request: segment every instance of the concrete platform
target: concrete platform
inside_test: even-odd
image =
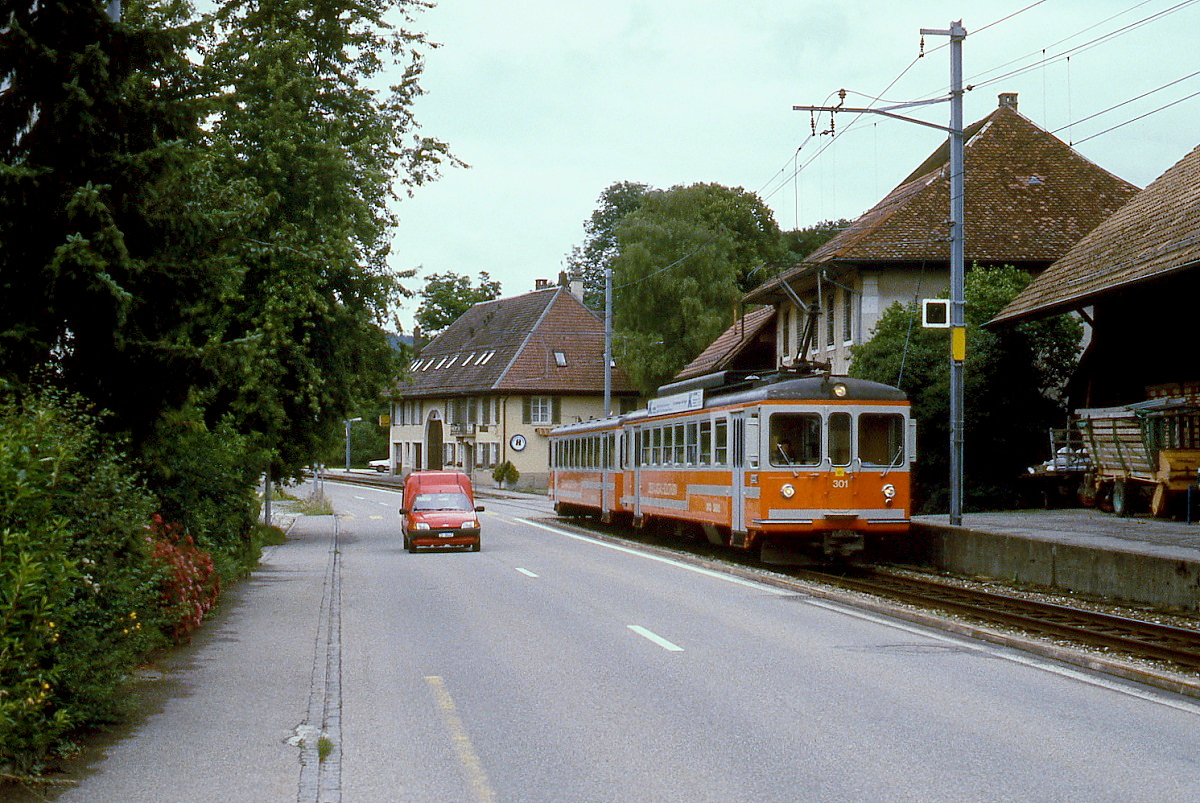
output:
[[[916,562],[958,574],[997,578],[1165,609],[1200,611],[1200,525],[1141,517],[1124,518],[1090,509],[1066,509],[964,514],[962,527],[950,527],[947,516],[919,516],[914,518],[914,551],[909,557]]]

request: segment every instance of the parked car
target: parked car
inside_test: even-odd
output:
[[[369,461],[368,466],[378,472],[383,473],[390,470],[390,461],[386,458]]]
[[[403,503],[400,511],[404,547],[411,552],[416,552],[418,548],[480,550],[480,523],[477,513],[485,510],[483,506],[475,504],[471,480],[465,473],[454,471],[418,471],[409,475],[405,481]]]

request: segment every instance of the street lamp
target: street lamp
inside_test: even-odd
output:
[[[351,468],[351,446],[350,441],[351,427],[352,423],[361,421],[362,417],[356,417],[345,420],[345,469],[348,474]]]

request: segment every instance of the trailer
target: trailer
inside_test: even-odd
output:
[[[1197,483],[1200,464],[1200,400],[1190,396],[1166,397],[1118,407],[1080,409],[1075,411],[1073,422],[1087,448],[1091,463],[1083,500],[1125,516],[1139,511],[1147,501],[1151,513],[1156,516],[1167,516]]]

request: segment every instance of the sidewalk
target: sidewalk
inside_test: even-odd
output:
[[[320,697],[325,685],[330,577],[336,578],[336,519],[331,516],[305,516],[298,519],[285,544],[265,550],[259,570],[225,594],[216,614],[200,629],[191,645],[170,652],[150,670],[143,672],[136,692],[142,702],[140,715],[86,754],[74,769],[77,783],[53,799],[61,801],[190,801],[317,800],[315,781],[303,768],[296,730],[312,719],[312,690]],[[311,743],[303,753],[316,765],[316,745]]]

